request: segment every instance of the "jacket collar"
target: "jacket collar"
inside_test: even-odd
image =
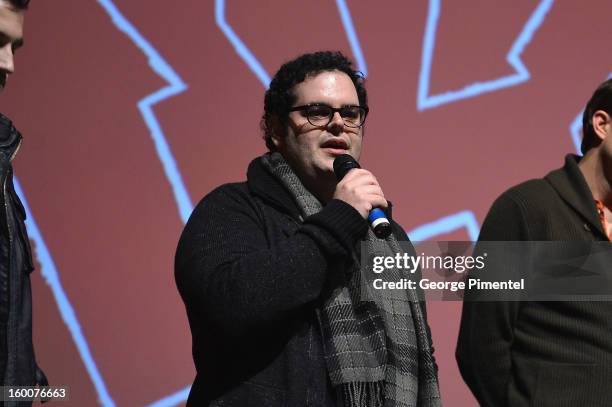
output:
[[[545,178],[552,186],[566,203],[572,207],[577,212],[588,222],[590,227],[598,231],[604,236],[606,236],[603,230],[592,193],[578,165],[581,157],[569,153],[565,158],[565,164],[563,168],[550,172]]]
[[[20,133],[13,125],[10,119],[0,113],[0,151],[5,157],[8,161],[12,161],[18,150],[21,144],[22,138]]]
[[[247,172],[247,184],[250,191],[278,209],[289,214],[296,219],[300,219],[300,210],[289,192],[276,177],[267,170],[261,162],[261,157],[256,157],[249,165]]]

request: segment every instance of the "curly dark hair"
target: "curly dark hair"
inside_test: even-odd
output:
[[[583,125],[583,137],[581,145],[581,151],[583,155],[590,149],[599,145],[600,141],[594,131],[592,120],[594,113],[599,110],[602,110],[612,116],[612,78],[605,81],[599,85],[588,102],[585,108],[582,121]]]
[[[272,141],[273,127],[272,119],[276,118],[281,121],[282,126],[286,127],[289,110],[295,102],[294,87],[305,80],[322,72],[338,70],[347,74],[355,86],[360,106],[367,106],[367,94],[364,84],[364,75],[360,72],[353,69],[352,62],[339,51],[321,51],[313,53],[304,54],[282,65],[273,78],[268,89],[265,93],[264,102],[264,112],[262,116],[260,125],[262,129],[265,142],[269,150],[274,151],[275,147]]]
[[[0,1],[4,1],[11,4],[13,7],[19,10],[20,9],[24,10],[28,8],[28,7],[30,0],[0,0]]]

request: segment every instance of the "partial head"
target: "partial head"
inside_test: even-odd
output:
[[[348,153],[359,159],[363,132],[363,126],[367,112],[367,97],[362,74],[354,70],[351,61],[339,52],[326,51],[306,54],[284,64],[273,78],[265,94],[264,109],[261,125],[268,150],[280,152],[303,180],[333,176],[333,159],[338,155]]]
[[[0,0],[0,2],[11,3],[12,7],[18,10],[26,10],[28,7],[30,0]]]
[[[3,88],[6,83],[7,76],[13,73],[15,68],[14,63],[14,53],[23,43],[23,29],[24,15],[30,0],[0,0],[0,87]]]
[[[581,145],[581,151],[584,156],[590,149],[600,146],[607,136],[612,130],[612,125],[611,121],[612,115],[612,79],[608,79],[601,84],[595,91],[585,108],[583,116],[583,139]]]

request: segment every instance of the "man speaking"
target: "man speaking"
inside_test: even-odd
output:
[[[365,169],[353,168],[339,182],[333,168],[335,158],[348,153],[358,161],[361,153],[365,120],[368,112],[366,92],[361,75],[353,70],[351,62],[339,52],[319,52],[303,55],[281,66],[265,95],[262,127],[269,152],[253,160],[247,169],[247,182],[223,185],[209,194],[197,205],[182,234],[176,254],[175,277],[188,314],[193,340],[193,354],[197,373],[188,401],[188,406],[440,406],[436,367],[423,304],[417,301],[363,301],[357,293],[362,272],[359,253],[360,243],[398,248],[397,240],[407,240],[402,228],[391,220],[393,235],[379,239],[365,221],[372,209],[381,208],[390,220],[390,209],[376,177]]]

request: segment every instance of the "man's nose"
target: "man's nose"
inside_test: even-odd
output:
[[[339,111],[338,113],[337,111],[335,112],[334,112],[330,122],[330,125],[333,127],[344,127],[344,121],[341,116]]]
[[[7,44],[0,48],[0,69],[6,73],[14,73],[14,59],[13,52],[11,44]]]

